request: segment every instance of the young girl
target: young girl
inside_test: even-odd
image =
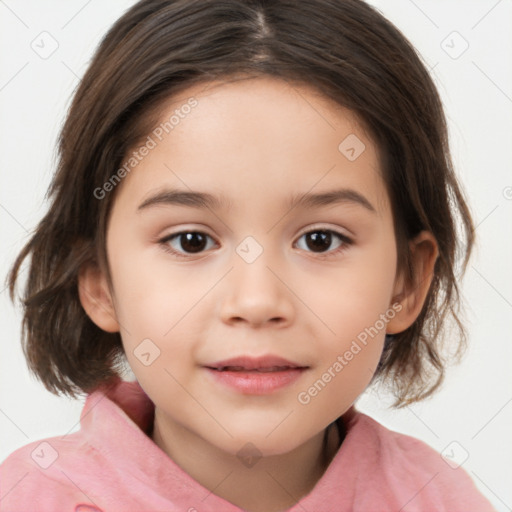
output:
[[[446,317],[456,315],[458,291],[455,275],[457,258],[465,268],[473,242],[473,224],[450,162],[445,121],[438,93],[414,49],[394,26],[361,0],[143,0],[132,7],[105,36],[76,93],[60,138],[60,163],[50,190],[50,209],[15,262],[9,278],[12,298],[24,259],[31,258],[24,295],[24,346],[29,366],[51,392],[87,396],[78,432],[36,442],[15,451],[1,466],[0,503],[3,511],[335,511],[492,511],[466,473],[417,440],[388,430],[354,408],[354,402],[374,379],[391,384],[399,407],[428,397],[442,382],[444,361],[439,349]],[[137,378],[133,383],[121,379],[126,361]]]

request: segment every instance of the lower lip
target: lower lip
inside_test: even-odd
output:
[[[296,368],[287,370],[271,372],[243,371],[220,371],[207,368],[205,369],[218,381],[225,385],[235,389],[243,394],[260,395],[268,394],[282,388],[290,385],[297,380],[307,368]]]

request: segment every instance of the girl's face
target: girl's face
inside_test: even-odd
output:
[[[107,232],[107,252],[112,276],[114,308],[127,358],[139,382],[156,406],[156,419],[234,455],[249,441],[263,454],[283,454],[308,441],[348,409],[371,381],[382,351],[385,334],[400,309],[393,297],[398,291],[395,273],[397,258],[391,208],[380,172],[376,147],[358,125],[354,116],[305,87],[294,87],[269,77],[196,86],[161,112],[162,124],[144,141],[146,149],[137,148],[130,172],[119,185]],[[259,358],[267,356],[286,359],[294,369],[279,361],[247,359],[230,363],[241,368],[213,369],[230,358]]]

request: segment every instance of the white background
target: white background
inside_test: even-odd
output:
[[[417,47],[429,67],[441,93],[449,123],[453,157],[474,214],[478,244],[463,285],[471,347],[461,365],[451,368],[445,386],[431,400],[398,411],[386,408],[389,399],[382,391],[366,393],[359,407],[389,428],[420,438],[441,452],[448,446],[456,458],[469,454],[463,466],[499,511],[512,510],[512,377],[512,283],[511,274],[512,248],[512,174],[511,170],[512,120],[512,4],[510,0],[435,1],[415,0],[372,1]],[[55,148],[58,132],[71,97],[99,40],[119,15],[134,2],[126,0],[74,0],[70,1],[0,0],[0,173],[1,280],[46,208],[44,196],[55,165]],[[1,338],[0,379],[0,460],[25,443],[77,429],[82,403],[51,395],[27,371],[20,346],[21,311],[12,306],[2,282],[0,289]],[[45,30],[59,43],[55,53],[43,60],[30,46]],[[455,58],[468,43],[467,51]]]

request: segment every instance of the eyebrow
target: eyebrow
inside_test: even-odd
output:
[[[211,209],[216,210],[230,207],[231,203],[225,196],[217,196],[203,192],[174,189],[165,189],[154,194],[146,199],[138,206],[137,211],[139,212],[153,206],[162,205],[179,205],[203,209]],[[355,190],[346,188],[319,193],[313,193],[297,194],[292,196],[288,204],[289,209],[297,208],[315,208],[337,204],[355,204],[363,207],[367,210],[373,213],[377,213],[374,207],[367,198]]]
[[[335,204],[355,204],[363,207],[367,210],[373,213],[377,213],[374,207],[367,198],[355,190],[346,188],[342,188],[326,192],[313,194],[312,193],[300,194],[295,196],[290,200],[289,207],[292,208],[299,207],[306,208],[311,208],[334,205]]]

